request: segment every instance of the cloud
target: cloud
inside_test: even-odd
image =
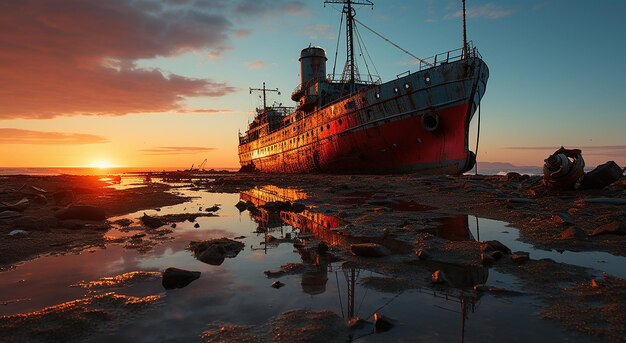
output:
[[[265,67],[266,65],[267,64],[263,61],[259,60],[252,62],[246,62],[247,67],[250,69],[261,69]]]
[[[305,16],[309,14],[308,8],[303,1],[287,1],[265,0],[243,0],[236,5],[234,10],[237,14],[249,16],[255,16],[272,17],[278,14],[284,14],[292,16]]]
[[[572,149],[574,148],[582,150],[582,155],[610,156],[621,157],[626,156],[626,145],[608,145],[606,146],[577,146],[565,147]],[[526,146],[524,147],[506,147],[503,149],[514,150],[534,150],[545,151],[551,153],[559,149],[559,146]]]
[[[62,144],[66,145],[83,144],[96,144],[107,143],[108,139],[104,137],[90,134],[72,133],[56,132],[38,131],[10,128],[0,128],[0,144]]]
[[[215,148],[205,147],[155,147],[157,148],[142,149],[141,152],[152,155],[166,155],[187,154],[193,154],[211,151],[216,150]]]
[[[336,37],[336,33],[331,32],[331,27],[327,24],[316,24],[314,25],[310,25],[303,27],[302,32],[307,35],[311,39],[323,39],[334,40]]]
[[[228,113],[232,112],[232,110],[226,109],[180,109],[182,110],[177,110],[176,113],[180,113],[187,114],[189,113],[194,114],[219,114]]]
[[[246,37],[250,35],[251,34],[250,30],[244,29],[239,29],[235,31],[235,37],[240,38]]]
[[[172,56],[182,52],[206,49],[218,53],[228,47],[228,38],[232,31],[232,24],[224,14],[213,14],[184,6],[186,1],[173,1],[177,6],[165,6],[158,2],[137,0],[102,1],[98,0],[77,0],[51,1],[24,0],[0,2],[0,105],[0,119],[26,118],[31,119],[51,118],[62,115],[119,115],[144,112],[160,112],[183,108],[185,97],[218,97],[234,92],[234,88],[225,83],[208,79],[190,78],[155,69],[147,69],[136,66],[135,61],[160,56]],[[205,2],[217,6],[219,0]]]
[[[506,17],[512,15],[513,11],[509,9],[496,5],[492,3],[486,3],[482,5],[475,7],[470,7],[472,6],[466,8],[466,16],[469,18],[479,18],[496,19]],[[448,13],[445,17],[446,19],[462,17],[462,9],[459,9],[451,13]],[[453,9],[457,6],[452,6],[453,7],[448,9]]]

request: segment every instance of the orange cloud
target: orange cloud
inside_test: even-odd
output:
[[[187,154],[192,154],[211,151],[215,150],[215,148],[205,147],[157,147],[155,148],[143,149],[139,151],[152,155],[166,155]]]
[[[183,113],[202,114],[217,114],[228,113],[232,112],[232,110],[224,109],[182,109],[175,112],[179,113]]]
[[[246,62],[247,67],[250,69],[261,69],[265,67],[266,65],[267,64],[263,61],[259,60],[252,62]]]
[[[160,2],[79,0],[53,1],[24,0],[0,2],[0,99],[0,119],[27,118],[32,119],[49,118],[61,115],[123,115],[128,113],[157,112],[180,109],[186,97],[206,96],[217,97],[233,92],[234,88],[225,83],[206,79],[189,78],[157,70],[137,67],[134,61],[159,56],[171,56],[187,50],[208,49],[218,51],[226,45],[232,25],[225,16],[187,8],[163,6]]]
[[[104,137],[96,135],[75,133],[52,132],[27,130],[11,128],[0,128],[0,144],[69,144],[92,144],[107,143],[109,140]]]

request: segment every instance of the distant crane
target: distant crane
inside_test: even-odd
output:
[[[203,171],[204,171],[204,167],[207,161],[207,158],[205,158],[198,167],[198,170]]]

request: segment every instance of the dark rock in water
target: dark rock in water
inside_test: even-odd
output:
[[[165,270],[162,277],[162,285],[165,289],[170,290],[168,289],[182,288],[186,286],[192,282],[200,277],[201,272],[197,271],[191,271],[170,267]]]
[[[176,228],[177,226],[177,224],[175,223],[173,223],[169,226],[172,228]]]
[[[580,189],[601,189],[620,179],[623,174],[622,168],[617,165],[614,161],[609,161],[604,164],[598,166],[594,169],[588,173],[584,175],[581,181],[580,185]]]
[[[240,242],[226,238],[221,238],[212,240],[197,242],[190,242],[189,250],[193,251],[195,257],[199,260],[208,264],[215,265],[221,265],[226,258],[231,258],[236,257],[239,252],[246,246]]]
[[[157,228],[162,226],[166,224],[163,220],[157,217],[154,217],[148,216],[145,212],[141,218],[140,218],[143,224],[148,227],[151,228]]]
[[[387,248],[379,244],[373,243],[362,243],[358,244],[350,244],[350,250],[353,255],[367,257],[381,257],[390,255],[391,253]]]
[[[603,234],[626,235],[626,224],[618,222],[619,221],[613,221],[613,222],[606,224],[600,226],[594,229],[591,235],[591,236],[595,236]]]
[[[328,244],[327,244],[324,242],[320,242],[317,249],[319,254],[326,254],[324,253],[328,252],[329,248]]]
[[[436,270],[436,271],[432,273],[431,278],[432,283],[437,284],[442,284],[446,282],[446,278],[444,273],[440,270]]]
[[[272,287],[277,289],[282,287],[286,285],[285,284],[279,281],[274,281],[271,286]]]
[[[426,250],[422,249],[421,249],[416,251],[416,256],[421,260],[426,260],[430,258],[430,256],[429,254]]]
[[[240,200],[235,206],[235,207],[241,212],[245,211],[248,207],[246,203],[245,202]]]
[[[200,227],[199,223],[195,223],[194,226],[195,228],[199,228]]]
[[[503,244],[500,242],[496,240],[492,240],[490,241],[486,241],[481,244],[480,247],[481,252],[485,252],[489,253],[493,251],[498,251],[503,253],[504,254],[510,254],[511,250]]]
[[[94,206],[84,205],[72,205],[56,212],[55,217],[62,220],[70,219],[87,220],[98,221],[106,219],[106,215],[103,209]]]
[[[60,206],[66,206],[74,202],[74,196],[73,191],[69,190],[62,190],[64,191],[59,191],[52,194],[54,195],[52,195],[55,205]]]
[[[375,326],[375,330],[377,333],[389,331],[394,325],[392,320],[389,318],[377,312],[374,315]]]
[[[511,260],[515,263],[522,263],[529,260],[529,254],[528,252],[518,251],[516,252],[514,252],[511,256]]]
[[[491,255],[489,254],[481,253],[480,256],[481,264],[484,265],[489,265],[495,262],[496,259]]]
[[[208,212],[215,212],[221,209],[220,208],[218,205],[214,205],[214,206],[207,208],[205,208],[205,211]]]
[[[245,236],[236,236],[238,237],[234,237],[234,239],[244,239],[247,237]]]
[[[574,226],[568,228],[561,232],[560,237],[561,235],[561,239],[585,239],[588,237],[587,236],[586,232],[578,227]]]

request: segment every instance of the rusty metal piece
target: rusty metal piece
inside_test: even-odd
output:
[[[543,169],[543,182],[546,187],[551,188],[573,189],[575,186],[584,175],[584,168],[585,164],[580,149],[566,149],[563,146],[543,161],[545,162]]]

